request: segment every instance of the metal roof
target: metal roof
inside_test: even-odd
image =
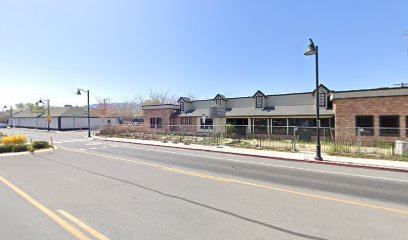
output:
[[[79,107],[51,107],[50,110],[50,115],[54,117],[87,117],[87,108]],[[46,117],[47,115],[47,109],[45,109],[44,112],[32,112],[31,110],[27,110],[14,114],[13,113],[13,118],[25,118],[42,117]],[[91,113],[91,117],[97,117],[92,112]]]
[[[240,117],[263,116],[313,116],[316,114],[314,105],[296,105],[294,106],[269,106],[262,109],[257,109],[253,107],[243,108],[238,108],[240,107],[226,109],[226,117]],[[209,109],[200,108],[202,109],[197,109],[184,113],[179,114],[180,117],[198,117],[203,115],[201,114],[209,115]],[[325,115],[334,115],[334,111],[330,109],[320,108],[320,115],[324,116]]]
[[[406,87],[400,87],[396,88],[388,88],[366,89],[357,90],[345,91],[337,91],[333,92],[332,99],[338,99],[353,98],[374,97],[398,96],[403,96],[408,95],[408,88]]]
[[[159,104],[155,105],[146,105],[142,106],[143,111],[144,110],[148,110],[163,109],[178,109],[181,107],[177,104]]]

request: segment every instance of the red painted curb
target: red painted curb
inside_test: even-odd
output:
[[[263,158],[280,160],[287,161],[291,161],[307,163],[311,163],[327,165],[331,165],[349,167],[360,168],[380,170],[388,171],[401,172],[408,173],[408,169],[395,167],[387,167],[383,166],[369,165],[350,163],[337,162],[329,161],[305,160],[288,158],[266,156],[253,154],[239,153],[227,152],[214,150],[200,149],[193,149],[184,147],[176,146],[166,146],[153,144],[141,143],[129,142],[118,140],[112,140],[100,138],[96,138],[103,141],[117,142],[143,145],[160,147],[180,149],[187,150],[196,151],[209,152],[225,154],[245,156],[254,157],[258,157]]]

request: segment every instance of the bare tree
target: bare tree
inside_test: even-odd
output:
[[[98,117],[102,118],[102,120],[103,122],[105,118],[114,116],[116,115],[115,110],[113,107],[111,99],[109,98],[96,97],[97,102],[98,102],[96,107],[93,111],[94,114]]]
[[[21,103],[23,102],[15,104],[15,110],[18,111],[30,110],[36,107],[33,103]]]
[[[150,90],[150,93],[148,94],[148,98],[146,101],[150,103],[148,104],[172,104],[176,103],[178,99],[176,95],[172,93],[171,94],[169,90]]]
[[[5,111],[4,112],[0,112],[0,123],[8,123],[9,117],[10,117],[10,113]]]
[[[138,97],[127,97],[118,105],[117,110],[117,115],[122,118],[123,118],[124,121],[128,122],[132,122],[132,120],[138,115],[136,114],[140,111],[141,105],[141,104]]]
[[[187,93],[186,95],[185,93],[185,97],[186,97],[193,101],[197,99],[195,95],[191,93]]]
[[[143,116],[143,112],[141,108],[141,106],[146,105],[167,104],[176,104],[179,98],[176,94],[172,93],[168,90],[150,90],[149,94],[146,97],[142,95],[138,95],[135,99],[140,109],[136,112],[136,116],[140,117]],[[186,96],[192,100],[196,100],[196,96],[191,93],[187,93]]]

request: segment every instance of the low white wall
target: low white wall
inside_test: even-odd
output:
[[[87,129],[88,127],[88,119],[86,118],[75,118],[61,117],[61,130],[68,129]],[[91,129],[96,129],[101,127],[105,125],[114,125],[118,124],[117,119],[115,118],[104,118],[106,119],[98,118],[90,118]]]
[[[17,127],[36,128],[45,129],[48,127],[47,122],[47,118],[17,118],[12,119],[13,127]],[[88,122],[87,118],[81,118],[61,117],[61,123],[60,130],[77,129],[88,129]],[[118,124],[117,118],[104,118],[106,119],[98,118],[90,118],[91,125],[91,129],[95,129],[100,128],[105,125],[114,125]],[[59,129],[58,121],[58,117],[51,117],[50,128],[53,129]]]

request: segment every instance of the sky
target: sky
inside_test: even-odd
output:
[[[408,81],[408,36],[403,35],[408,29],[408,1],[362,1],[264,0],[110,0],[70,0],[64,1],[44,0],[28,1],[0,0],[0,106],[23,102],[34,102],[40,98],[50,99],[52,105],[86,105],[86,96],[75,96],[76,88],[89,89],[91,94],[91,103],[96,103],[95,97],[109,98],[116,102],[120,102],[131,96],[147,95],[150,90],[168,90],[178,96],[193,94],[199,99],[213,98],[217,93],[230,97],[247,96],[253,95],[258,89],[267,94],[274,94],[312,91],[315,86],[315,57],[303,55],[311,37],[319,48],[319,70],[320,82],[332,90],[346,90],[366,88],[391,87],[396,83]]]

